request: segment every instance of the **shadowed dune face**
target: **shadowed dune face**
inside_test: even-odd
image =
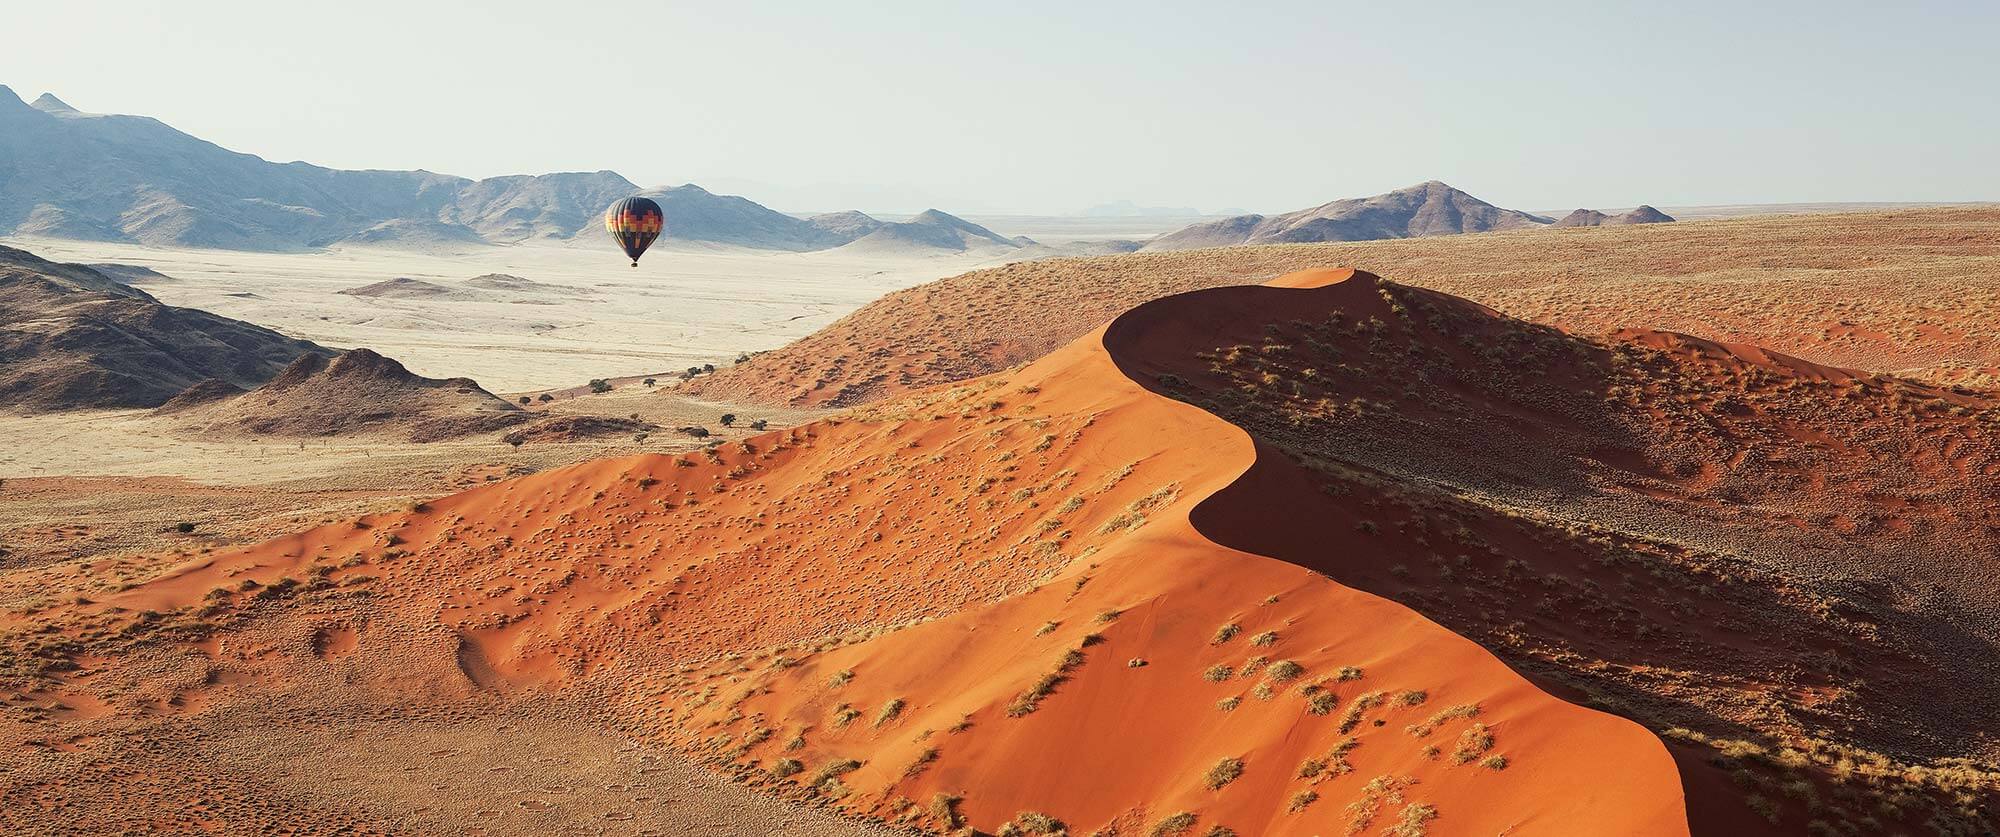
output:
[[[1979,398],[1853,375],[1751,350],[1650,333],[1621,344],[1591,343],[1359,273],[1325,272],[1156,300],[1029,366],[687,456],[631,456],[547,472],[237,550],[197,556],[131,589],[79,588],[68,567],[22,570],[9,588],[76,591],[0,617],[0,675],[21,692],[91,710],[64,731],[116,738],[184,717],[293,705],[306,720],[328,705],[447,708],[587,695],[597,723],[694,754],[762,788],[917,827],[1158,833],[1340,833],[1618,833],[1802,833],[1815,816],[1904,827],[1938,815],[1976,823],[1995,786],[1991,772],[1938,757],[1977,752],[1979,696],[1948,694],[1928,708],[1888,705],[1958,646],[1918,619],[1921,601],[1844,594],[1914,583],[1840,579],[1834,591],[1741,545],[1849,549],[1830,558],[1859,568],[1951,524],[1896,505],[1905,524],[1825,534],[1817,521],[1763,520],[1752,488],[1803,505],[1903,487],[1893,462],[1838,470],[1861,455],[1904,458],[1944,491],[1985,491],[1978,450],[1947,444],[1990,420]],[[1790,410],[1857,409],[1874,423],[1845,441]],[[1976,567],[1930,580],[1973,609]],[[1760,455],[1806,473],[1753,481]],[[1760,452],[1737,461],[1712,455],[1754,438]]]

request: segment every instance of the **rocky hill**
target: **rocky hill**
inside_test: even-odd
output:
[[[1642,205],[1632,210],[1618,215],[1611,215],[1594,210],[1580,208],[1556,221],[1552,226],[1559,227],[1585,227],[1659,223],[1674,222],[1676,219],[1648,205]]]
[[[215,378],[242,389],[260,385],[303,356],[323,358],[334,351],[260,327],[197,310],[164,305],[144,292],[118,282],[87,266],[55,264],[22,250],[0,247],[0,400],[8,411],[40,412],[92,408],[157,407],[196,383]]]
[[[873,228],[844,247],[850,251],[905,255],[924,255],[975,251],[1004,252],[1016,250],[1034,242],[1004,237],[987,228],[935,209],[930,209],[902,222],[876,222]]]
[[[260,436],[305,437],[369,434],[405,437],[414,442],[427,442],[498,430],[527,421],[531,414],[479,387],[468,378],[434,379],[415,375],[394,360],[367,349],[353,349],[330,360],[318,355],[304,355],[264,385],[234,397],[211,398],[200,406],[175,405],[174,415],[183,423],[204,433],[237,433]]]
[[[1143,249],[1157,251],[1255,244],[1368,241],[1528,228],[1550,224],[1552,219],[1495,206],[1441,182],[1431,181],[1373,197],[1338,200],[1316,207],[1274,216],[1244,215],[1196,224],[1149,241]]]

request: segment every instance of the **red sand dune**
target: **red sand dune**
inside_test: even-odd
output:
[[[1405,608],[1284,562],[1229,548],[1229,514],[1197,531],[1187,516],[1253,466],[1258,450],[1244,432],[1197,408],[1152,394],[1121,373],[1114,358],[1175,334],[1145,326],[1174,311],[1171,301],[1150,306],[1016,374],[717,450],[715,459],[642,456],[559,470],[438,500],[419,510],[333,525],[198,563],[105,601],[101,607],[176,613],[225,596],[252,597],[242,586],[323,577],[335,590],[364,575],[379,615],[352,640],[315,640],[316,647],[443,649],[427,622],[463,638],[452,657],[472,684],[505,690],[617,672],[651,681],[632,696],[656,732],[698,749],[712,736],[778,732],[741,755],[767,767],[798,757],[812,776],[825,760],[860,759],[841,805],[869,815],[905,816],[899,800],[958,795],[957,817],[992,831],[1023,810],[1044,811],[1083,831],[1111,823],[1146,824],[1186,811],[1244,833],[1317,833],[1357,822],[1378,829],[1406,821],[1436,833],[1553,832],[1587,821],[1620,833],[1685,833],[1678,778],[1665,746],[1638,725],[1550,698],[1483,650]],[[784,651],[794,663],[744,676],[761,694],[742,700],[689,700],[710,682],[695,675],[668,691],[663,664],[880,629],[921,619],[933,620],[841,647]],[[1031,712],[1009,718],[1009,706],[1073,648],[1084,656]],[[1243,776],[1214,791],[1204,777],[1224,759],[1241,759]],[[840,703],[864,713],[842,730],[828,716]],[[936,760],[908,779],[908,767],[933,748]],[[1330,762],[1317,776],[1299,777],[1310,759]],[[1219,683],[1203,677],[1216,664],[1235,670]],[[802,748],[786,748],[798,726],[810,726]],[[1211,641],[1223,624],[1241,626],[1228,642]],[[1319,798],[1290,812],[1290,800],[1308,790]],[[1421,737],[1405,729],[1435,716],[1434,728]],[[837,689],[826,681],[843,668],[855,675]]]
[[[547,472],[189,562],[131,590],[53,607],[36,618],[136,637],[121,653],[195,659],[228,672],[198,705],[211,712],[274,690],[312,694],[336,671],[340,690],[380,701],[449,701],[484,692],[526,698],[557,687],[603,695],[607,725],[679,745],[780,793],[825,796],[849,812],[935,829],[1034,830],[1050,817],[1081,833],[1326,834],[1668,834],[1701,833],[1801,832],[1810,813],[1787,800],[1777,829],[1737,801],[1763,768],[1683,741],[1670,748],[1640,724],[1555,697],[1600,700],[1636,673],[1667,683],[1677,714],[1628,701],[1619,711],[1660,722],[1713,717],[1707,700],[1793,701],[1794,682],[1751,650],[1783,644],[1736,633],[1737,621],[1794,606],[1781,582],[1736,566],[1684,582],[1673,545],[1614,529],[1586,532],[1478,499],[1478,491],[1527,491],[1548,475],[1521,470],[1517,486],[1468,482],[1453,468],[1409,476],[1361,446],[1328,469],[1285,428],[1314,430],[1313,387],[1405,387],[1391,372],[1405,355],[1472,367],[1477,360],[1389,325],[1339,338],[1359,346],[1394,331],[1399,342],[1357,356],[1323,373],[1206,359],[1203,349],[1307,330],[1310,318],[1387,316],[1410,298],[1366,273],[1323,271],[1284,277],[1276,287],[1223,287],[1154,300],[1029,366],[691,456],[632,456]],[[1627,374],[1746,377],[1754,367],[1841,385],[1838,370],[1667,335],[1640,336],[1670,352]],[[1602,487],[1623,502],[1698,509],[1718,481],[1649,460],[1656,450],[1597,451],[1640,488]],[[1477,405],[1493,437],[1587,437],[1564,416],[1439,380],[1427,383]],[[1522,326],[1438,293],[1413,301],[1464,321],[1469,347]],[[1581,389],[1607,349],[1567,346],[1542,371]],[[1395,404],[1413,434],[1470,408],[1421,397]],[[1654,588],[1605,595],[1634,553],[1650,559]],[[1666,629],[1713,619],[1729,628],[1659,643],[1619,608]],[[1461,456],[1466,474],[1503,475],[1531,450]],[[137,664],[106,712],[133,714],[150,694]],[[1712,657],[1729,665],[1703,686],[1674,679]],[[1760,666],[1788,693],[1760,693],[1743,677]],[[1892,387],[1855,396],[1863,404],[1932,392]],[[1578,599],[1542,571],[1585,579]],[[1978,464],[1961,451],[1932,464]]]

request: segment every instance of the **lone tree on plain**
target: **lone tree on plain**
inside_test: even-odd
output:
[[[768,422],[763,419],[755,419],[748,425],[752,430],[762,432],[768,427]]]
[[[651,377],[644,378],[643,385],[649,388],[656,386],[656,379]]]
[[[539,401],[543,403],[547,403],[554,400],[552,395],[548,393],[542,393],[538,398]]]
[[[601,394],[611,391],[613,387],[606,379],[592,379],[589,383],[591,393]]]
[[[526,395],[521,395],[518,400],[521,405],[530,405],[532,401],[531,397]]]
[[[726,413],[721,416],[719,420],[722,425],[726,427],[734,426],[737,416],[732,413]]]

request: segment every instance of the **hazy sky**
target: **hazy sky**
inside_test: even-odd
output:
[[[694,181],[790,210],[861,209],[1063,213],[1122,198],[1149,205],[1281,211],[1439,178],[1501,205],[1531,209],[1693,203],[2000,199],[2000,2],[1428,2],[1040,2],[643,2],[47,2],[8,2],[0,79],[27,99],[49,90],[82,110],[146,114],[237,151],[344,168],[421,168],[470,176],[613,168],[644,186]]]

